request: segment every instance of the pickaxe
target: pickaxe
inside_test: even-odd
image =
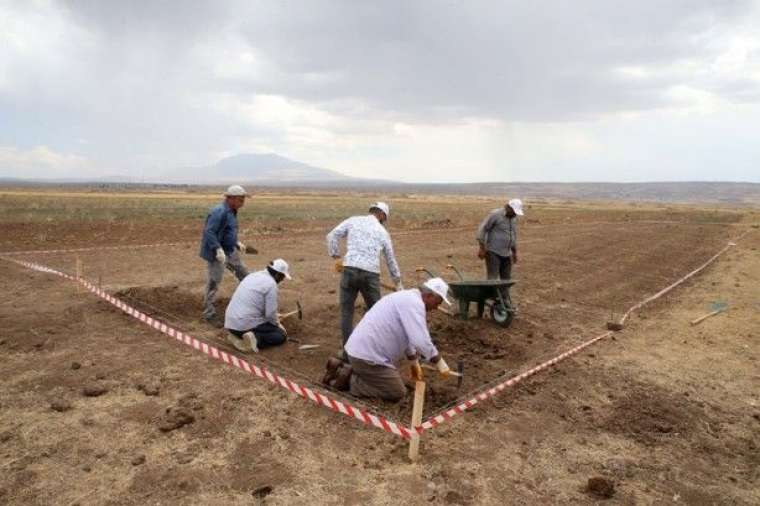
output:
[[[457,371],[450,371],[449,375],[457,377],[457,388],[460,388],[462,384],[464,375],[464,364],[462,360],[457,361]],[[437,368],[424,362],[423,366],[424,368],[437,371]]]
[[[296,301],[297,309],[289,312],[278,315],[281,321],[286,319],[295,315],[298,315],[298,319],[301,320],[303,319],[303,315],[302,308],[300,301]]]

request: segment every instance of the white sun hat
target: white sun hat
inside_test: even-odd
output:
[[[427,280],[423,285],[435,293],[440,296],[447,305],[451,305],[451,303],[447,297],[449,288],[448,284],[444,280],[439,277],[435,277]]]
[[[242,186],[238,185],[230,185],[224,194],[224,196],[231,196],[235,197],[240,196],[244,197],[248,195],[246,191]]]
[[[292,279],[289,273],[289,267],[286,261],[280,258],[273,260],[269,267],[278,272],[282,274],[288,279]]]
[[[390,211],[389,206],[387,203],[383,202],[376,202],[371,205],[370,208],[371,209],[375,208],[380,210],[387,216],[385,217],[389,219],[390,215]]]
[[[524,214],[522,201],[519,199],[513,199],[509,200],[508,205],[514,210],[515,214],[519,216],[523,216]]]

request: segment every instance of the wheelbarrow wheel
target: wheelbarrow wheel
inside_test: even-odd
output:
[[[494,321],[503,327],[509,327],[511,324],[514,316],[512,311],[509,311],[502,303],[496,303],[491,306],[490,311],[491,317]]]

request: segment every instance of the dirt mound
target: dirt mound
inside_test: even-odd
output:
[[[158,317],[167,316],[183,319],[189,318],[197,318],[203,311],[203,295],[199,292],[192,292],[173,285],[169,286],[149,287],[131,287],[116,292],[115,296],[149,315]],[[218,314],[223,314],[226,307],[229,302],[229,298],[219,296],[215,304]]]
[[[701,415],[698,407],[687,399],[673,395],[652,384],[646,385],[633,385],[630,391],[614,401],[614,405],[611,413],[603,423],[602,428],[612,433],[622,434],[638,442],[650,445],[665,441],[672,437],[687,434],[692,428]]]

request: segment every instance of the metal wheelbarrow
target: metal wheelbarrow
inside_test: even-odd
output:
[[[517,311],[516,307],[512,302],[509,291],[516,281],[511,279],[507,280],[465,280],[460,271],[452,265],[447,265],[447,268],[453,270],[461,280],[449,282],[450,290],[458,301],[458,317],[463,320],[468,320],[470,303],[474,301],[477,305],[477,317],[482,319],[486,306],[489,307],[491,318],[497,323],[505,328],[510,326]],[[416,270],[426,272],[429,276],[435,277],[428,269],[419,268]],[[502,297],[502,289],[506,295]]]

